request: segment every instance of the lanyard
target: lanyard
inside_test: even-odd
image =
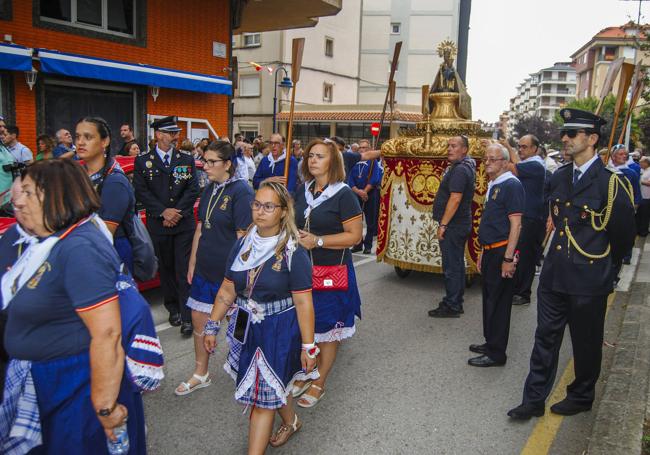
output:
[[[204,224],[207,230],[211,228],[210,218],[214,210],[220,199],[222,194],[227,186],[224,185],[218,195],[213,205],[212,201],[215,194],[215,191],[213,191],[209,201],[208,206],[206,212],[206,219]]]

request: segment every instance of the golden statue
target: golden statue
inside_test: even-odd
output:
[[[438,45],[437,50],[438,56],[444,59],[431,86],[430,95],[436,93],[459,93],[458,109],[460,117],[467,120],[471,120],[471,99],[468,94],[464,84],[453,65],[457,52],[457,48],[454,42],[449,40],[445,40]],[[435,100],[430,97],[429,110],[431,113],[435,111]]]

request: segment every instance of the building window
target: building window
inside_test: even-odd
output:
[[[613,61],[616,57],[617,48],[608,46],[604,48],[604,60],[607,61]]]
[[[244,34],[243,35],[243,47],[257,47],[261,46],[261,34],[259,33],[252,33],[248,34],[246,33]]]
[[[259,97],[261,93],[260,79],[259,75],[255,74],[248,75],[241,75],[239,81],[239,97]]]
[[[326,37],[325,40],[325,56],[329,57],[333,57],[334,45],[334,39],[332,38]]]
[[[333,85],[328,83],[324,83],[323,86],[323,101],[326,102],[330,102],[330,104],[333,100]]]
[[[401,33],[401,23],[391,23],[391,34],[392,34],[396,35]]]
[[[106,33],[132,37],[135,36],[135,0],[120,0],[116,1],[102,0],[40,0],[40,19],[47,22],[62,23],[76,27],[102,31]]]
[[[12,0],[0,0],[0,19],[5,20],[11,20],[12,18]]]

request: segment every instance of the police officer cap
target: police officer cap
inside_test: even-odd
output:
[[[182,130],[177,124],[177,120],[178,120],[176,116],[166,116],[168,117],[161,118],[156,120],[151,123],[151,127],[156,131],[171,132],[177,132]]]
[[[599,116],[587,111],[569,108],[565,108],[560,111],[560,115],[564,122],[564,124],[561,128],[565,130],[574,130],[585,129],[599,131],[601,127],[606,124],[605,120]]]

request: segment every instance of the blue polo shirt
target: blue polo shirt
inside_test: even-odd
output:
[[[285,162],[286,158],[274,164],[273,170],[271,167],[271,163],[268,156],[265,156],[260,162],[253,178],[253,185],[254,189],[258,189],[262,181],[263,181],[270,177],[277,176],[284,176]],[[297,183],[297,160],[291,155],[289,166],[288,183],[287,187],[288,191],[292,193],[295,191]]]
[[[255,301],[263,303],[290,298],[292,292],[307,292],[312,290],[312,265],[307,251],[298,245],[291,258],[291,270],[288,269],[286,255],[278,260],[274,255],[263,264],[255,283],[251,297]],[[238,295],[247,298],[246,288],[248,271],[232,271],[231,267],[243,241],[239,239],[233,248],[226,265],[225,279],[233,282]]]
[[[347,182],[350,187],[355,187],[361,190],[363,190],[367,184],[372,185],[374,189],[380,186],[383,175],[383,171],[377,160],[371,160],[367,161],[360,161],[353,166],[348,175]]]
[[[90,336],[78,313],[91,310],[117,297],[116,285],[120,261],[112,245],[91,221],[79,226],[53,247],[48,258],[28,282],[16,294],[6,310],[8,318],[4,337],[5,349],[12,358],[35,361],[51,360],[78,354],[89,348]],[[5,257],[6,253],[12,251],[11,241],[3,237],[0,246],[0,257]],[[3,268],[0,273],[4,274],[7,269]]]
[[[197,249],[195,273],[214,284],[221,284],[223,279],[227,260],[233,246],[237,239],[237,231],[246,231],[252,222],[252,214],[250,204],[254,197],[252,188],[243,180],[237,180],[220,189],[213,195],[215,183],[208,184],[201,197],[198,210],[198,219],[202,222],[201,235]],[[208,207],[212,201],[209,222],[210,229],[206,224]]]
[[[544,204],[544,187],[546,176],[546,170],[544,165],[538,161],[523,161],[516,164],[517,174],[525,192],[525,205],[523,213],[524,217],[542,220],[546,218],[546,212]]]
[[[509,216],[523,213],[525,206],[525,192],[523,186],[519,180],[515,179],[508,179],[492,187],[483,209],[479,229],[478,237],[481,245],[488,245],[508,239],[510,228]]]

